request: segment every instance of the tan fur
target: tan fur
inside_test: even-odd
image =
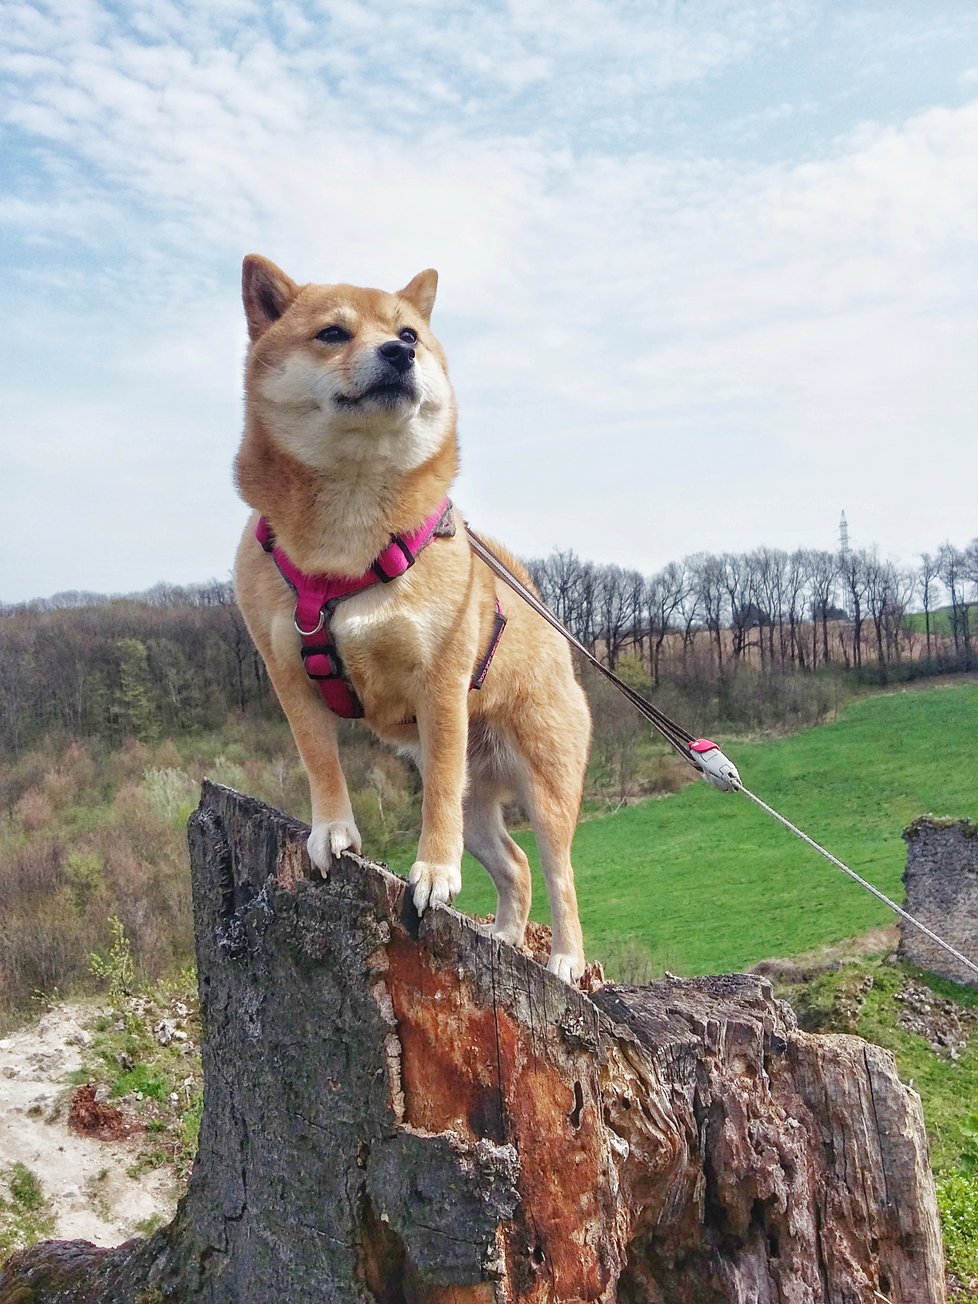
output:
[[[241,494],[255,510],[239,546],[235,575],[238,602],[287,716],[310,781],[312,805],[311,859],[326,874],[332,857],[361,845],[337,751],[337,722],[302,669],[290,590],[253,536],[258,513],[267,517],[282,548],[306,573],[362,574],[395,534],[413,530],[438,507],[458,471],[454,404],[443,353],[428,324],[438,278],[424,271],[397,294],[348,286],[297,285],[273,264],[252,254],[244,262],[243,295],[252,344],[246,370],[246,422],[235,471]],[[495,933],[515,945],[522,944],[530,903],[530,876],[525,856],[503,827],[502,802],[515,794],[526,808],[535,828],[551,904],[554,937],[550,967],[568,980],[581,974],[584,960],[570,855],[590,737],[590,717],[564,641],[503,585],[499,596],[509,621],[482,691],[470,690],[471,676],[491,637],[498,581],[469,550],[460,518],[455,538],[433,540],[406,574],[389,585],[378,585],[339,604],[331,624],[340,653],[364,705],[366,723],[378,736],[414,757],[423,776],[422,832],[410,880],[417,908],[451,900],[460,888],[463,843],[489,870],[499,893]],[[377,371],[377,348],[407,328],[416,332],[415,394],[381,403],[368,392]],[[329,326],[340,326],[351,338],[323,342],[316,336]]]

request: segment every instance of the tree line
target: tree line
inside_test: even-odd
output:
[[[756,549],[747,553],[695,553],[649,576],[615,565],[596,564],[563,550],[528,565],[546,603],[583,643],[614,668],[629,657],[631,673],[646,676],[652,687],[685,692],[703,712],[709,700],[720,703],[713,717],[764,724],[779,708],[778,676],[809,675],[831,665],[872,680],[976,668],[974,603],[978,594],[978,538],[962,549],[947,543],[912,567],[901,567],[870,549],[845,551]],[[184,587],[161,585],[141,595],[119,598],[79,592],[0,608],[0,747],[16,754],[52,732],[74,737],[148,740],[176,732],[220,727],[230,712],[261,713],[277,711],[263,665],[251,642],[228,582]],[[730,685],[739,678],[770,698],[771,708],[763,717],[748,711]]]
[[[577,637],[614,667],[624,652],[637,657],[657,687],[666,664],[687,670],[704,648],[718,678],[746,664],[764,671],[814,671],[833,663],[884,680],[902,663],[913,660],[932,670],[974,669],[974,606],[978,593],[978,538],[962,550],[947,542],[935,554],[924,553],[916,567],[902,567],[869,549],[834,552],[813,549],[783,550],[764,547],[745,553],[698,553],[670,563],[651,577],[616,565],[597,565],[563,550],[529,564],[532,575],[545,600]],[[946,621],[934,617],[947,607]]]
[[[52,732],[80,738],[101,737],[112,743],[131,736],[145,742],[177,732],[220,727],[231,711],[263,710],[269,703],[270,691],[266,673],[235,602],[231,584],[214,582],[193,587],[161,586],[135,597],[113,598],[87,594],[63,594],[55,598],[0,608],[0,747],[17,753]]]

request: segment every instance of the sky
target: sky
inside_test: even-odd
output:
[[[3,0],[0,33],[0,507],[5,527],[0,602],[75,590],[119,592],[226,577],[247,512],[232,487],[246,337],[239,293],[241,256],[260,251],[299,281],[351,281],[395,290],[428,265],[441,273],[433,326],[447,351],[459,405],[463,471],[454,497],[471,523],[529,558],[561,548],[649,573],[690,552],[836,546],[843,508],[853,542],[908,564],[947,539],[963,547],[978,530],[978,10],[970,0],[513,0],[509,3],[353,0],[57,0],[49,4]]]

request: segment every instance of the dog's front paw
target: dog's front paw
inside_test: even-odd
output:
[[[580,977],[584,970],[584,955],[556,952],[550,954],[547,966],[548,970],[555,974],[566,982],[572,984]]]
[[[415,862],[411,869],[408,880],[413,888],[413,902],[420,916],[429,905],[448,905],[461,889],[461,873],[458,865],[419,861]]]
[[[328,877],[333,861],[349,850],[359,853],[361,849],[361,839],[358,829],[352,821],[335,820],[317,823],[312,828],[307,843],[307,848],[310,859],[323,876]]]

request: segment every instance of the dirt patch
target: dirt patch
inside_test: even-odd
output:
[[[749,971],[777,983],[792,985],[810,981],[821,974],[840,970],[845,964],[884,952],[896,952],[900,932],[895,924],[878,928],[859,936],[817,948],[795,957],[762,960],[751,967]]]
[[[71,1098],[67,1120],[68,1127],[74,1132],[104,1141],[113,1141],[129,1137],[143,1129],[141,1124],[129,1118],[121,1108],[109,1105],[99,1098],[99,1088],[93,1083],[86,1083],[76,1089]]]

